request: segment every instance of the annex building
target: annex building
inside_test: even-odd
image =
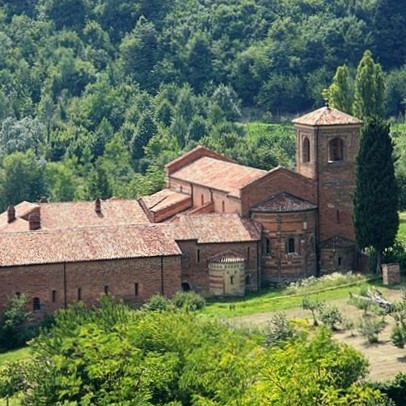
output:
[[[156,293],[172,296],[176,291],[193,289],[206,296],[242,295],[248,290],[256,290],[271,283],[281,283],[328,272],[350,270],[358,267],[352,219],[352,194],[355,183],[355,160],[358,150],[361,121],[330,107],[325,107],[293,120],[296,132],[296,171],[278,167],[268,171],[242,166],[228,158],[203,147],[198,147],[166,165],[166,188],[153,195],[134,200],[110,199],[105,201],[54,203],[43,200],[37,203],[25,202],[10,207],[0,215],[0,309],[14,295],[25,294],[34,311],[52,312],[78,300],[93,304],[102,293],[111,294],[132,304],[140,303]]]

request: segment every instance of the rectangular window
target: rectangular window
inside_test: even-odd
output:
[[[77,299],[78,301],[82,300],[82,290],[83,289],[79,288],[77,290]]]
[[[266,238],[265,243],[265,254],[269,256],[270,254],[271,256],[271,242],[269,238]]]
[[[337,223],[340,223],[340,212],[338,209],[336,212],[336,219]]]
[[[247,247],[247,260],[251,259],[250,258],[250,247]]]
[[[107,296],[109,292],[109,287],[110,286],[106,285],[104,287],[104,292]]]
[[[55,303],[56,301],[56,290],[52,290],[52,302]]]
[[[200,262],[200,251],[198,248],[197,253],[197,262]]]
[[[18,291],[15,293],[17,297],[20,297],[21,295],[22,294]]]
[[[134,292],[135,296],[138,296],[139,294],[139,285],[140,284],[136,283],[134,285]]]

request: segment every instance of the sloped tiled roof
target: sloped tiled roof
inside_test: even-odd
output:
[[[0,266],[15,266],[20,265],[88,261],[126,258],[147,257],[180,255],[181,253],[175,241],[164,232],[165,225],[155,225],[149,224],[118,227],[97,227],[78,229],[69,229],[49,231],[41,231],[0,234]]]
[[[326,240],[321,243],[321,248],[329,249],[342,248],[351,248],[355,246],[355,242],[344,237],[336,235]]]
[[[172,235],[175,240],[196,240],[200,243],[214,243],[237,242],[257,241],[261,239],[261,231],[259,226],[254,222],[250,220],[241,218],[238,214],[233,213],[231,214],[222,213],[220,214],[209,214],[189,216],[179,216],[171,224],[173,227],[168,230]]]
[[[144,202],[147,209],[153,212],[157,212],[177,204],[191,199],[191,196],[168,189],[164,189],[154,194],[149,196],[144,196],[140,198]]]
[[[24,201],[14,206],[15,210],[15,215],[17,219],[20,218],[25,217],[40,206],[39,204]],[[8,218],[7,209],[6,211],[0,214],[0,232],[2,232],[2,229],[8,229],[14,222],[9,224],[8,222]],[[28,224],[27,226],[26,230],[27,228],[28,230]]]
[[[266,201],[259,204],[250,210],[254,212],[293,212],[313,210],[318,207],[314,204],[285,192],[284,192]]]
[[[331,107],[323,107],[300,117],[291,121],[295,124],[299,124],[311,126],[321,126],[344,125],[358,125],[362,124],[362,121],[355,117],[351,116],[336,109]]]
[[[40,208],[41,229],[52,230],[71,228],[100,226],[112,226],[136,224],[149,223],[149,220],[137,200],[112,199],[101,201],[101,213],[96,213],[95,208],[95,202],[73,202],[51,203],[42,203],[36,204],[25,202],[15,206],[17,220],[11,223],[7,223],[7,212],[0,214],[0,233],[20,231],[29,231],[29,222],[21,218],[36,209]]]
[[[197,147],[186,153],[174,160],[165,165],[166,170],[168,175],[170,175],[178,170],[183,167],[203,157],[209,157],[214,158],[218,160],[229,162],[236,162],[231,159],[207,148],[202,146],[197,146]]]
[[[183,167],[172,174],[171,177],[188,182],[226,192],[234,196],[239,197],[239,190],[244,186],[265,175],[268,171],[249,167],[208,157],[203,157]]]

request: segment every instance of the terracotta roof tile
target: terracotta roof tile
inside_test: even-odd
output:
[[[209,262],[214,263],[236,263],[245,261],[245,259],[241,255],[230,250],[231,251],[226,251],[213,256],[208,259]]]
[[[28,202],[24,202],[16,206],[16,215],[18,222],[18,231],[13,223],[7,223],[7,211],[0,215],[0,233],[20,231],[24,231],[24,225],[22,217],[36,209],[40,208],[41,228],[51,230],[70,228],[101,226],[113,226],[135,224],[149,223],[149,220],[137,200],[112,199],[101,202],[101,213],[95,213],[95,202],[75,202],[47,203],[33,204]],[[29,230],[29,225],[27,220],[25,230]]]
[[[239,190],[246,185],[259,178],[267,174],[267,171],[249,167],[208,157],[203,157],[178,170],[171,175],[173,178],[200,185],[229,193],[234,196],[240,197]]]
[[[23,201],[15,206],[14,205],[16,218],[27,217],[27,215],[31,213],[34,210],[40,207],[40,205],[35,203],[31,203],[26,201]],[[6,211],[0,214],[0,232],[2,232],[2,229],[8,229],[12,223],[8,224],[8,220],[7,209]],[[27,230],[28,228],[28,222],[27,224]]]
[[[362,121],[355,117],[351,116],[336,109],[331,107],[323,107],[319,109],[297,118],[292,121],[295,124],[299,124],[313,126],[319,126],[342,125],[358,125],[362,124]]]
[[[149,225],[139,225],[115,227],[97,227],[78,229],[69,229],[49,231],[41,231],[0,234],[0,266],[15,266],[20,265],[88,261],[126,258],[147,257],[180,255],[181,253],[175,241],[164,232],[168,225]]]
[[[147,209],[153,212],[157,212],[161,210],[165,209],[177,204],[191,199],[191,196],[168,189],[164,189],[154,194],[149,196],[144,196],[140,198],[144,202]]]
[[[261,237],[261,231],[259,226],[254,222],[247,219],[243,219],[237,214],[234,213],[230,214],[223,213],[219,214],[209,214],[190,216],[179,216],[171,224],[172,228],[167,229],[175,240],[196,240],[200,243],[216,243],[235,242],[258,241]]]
[[[317,206],[307,201],[297,197],[285,192],[284,192],[266,201],[259,204],[250,210],[256,212],[292,212],[313,210],[317,208]]]

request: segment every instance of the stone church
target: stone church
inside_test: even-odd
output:
[[[357,269],[358,264],[352,217],[352,195],[355,183],[355,160],[358,150],[361,121],[330,107],[324,107],[293,120],[296,133],[296,171],[278,167],[268,171],[243,166],[224,156],[203,147],[198,147],[166,165],[166,188],[152,195],[135,200],[110,199],[105,201],[54,203],[44,199],[39,203],[23,202],[0,214],[0,309],[14,295],[25,294],[33,310],[40,313],[52,312],[80,300],[92,305],[101,294],[108,294],[134,305],[141,303],[157,292],[171,297],[178,290],[194,290],[206,296],[234,296],[266,286],[330,272]]]

